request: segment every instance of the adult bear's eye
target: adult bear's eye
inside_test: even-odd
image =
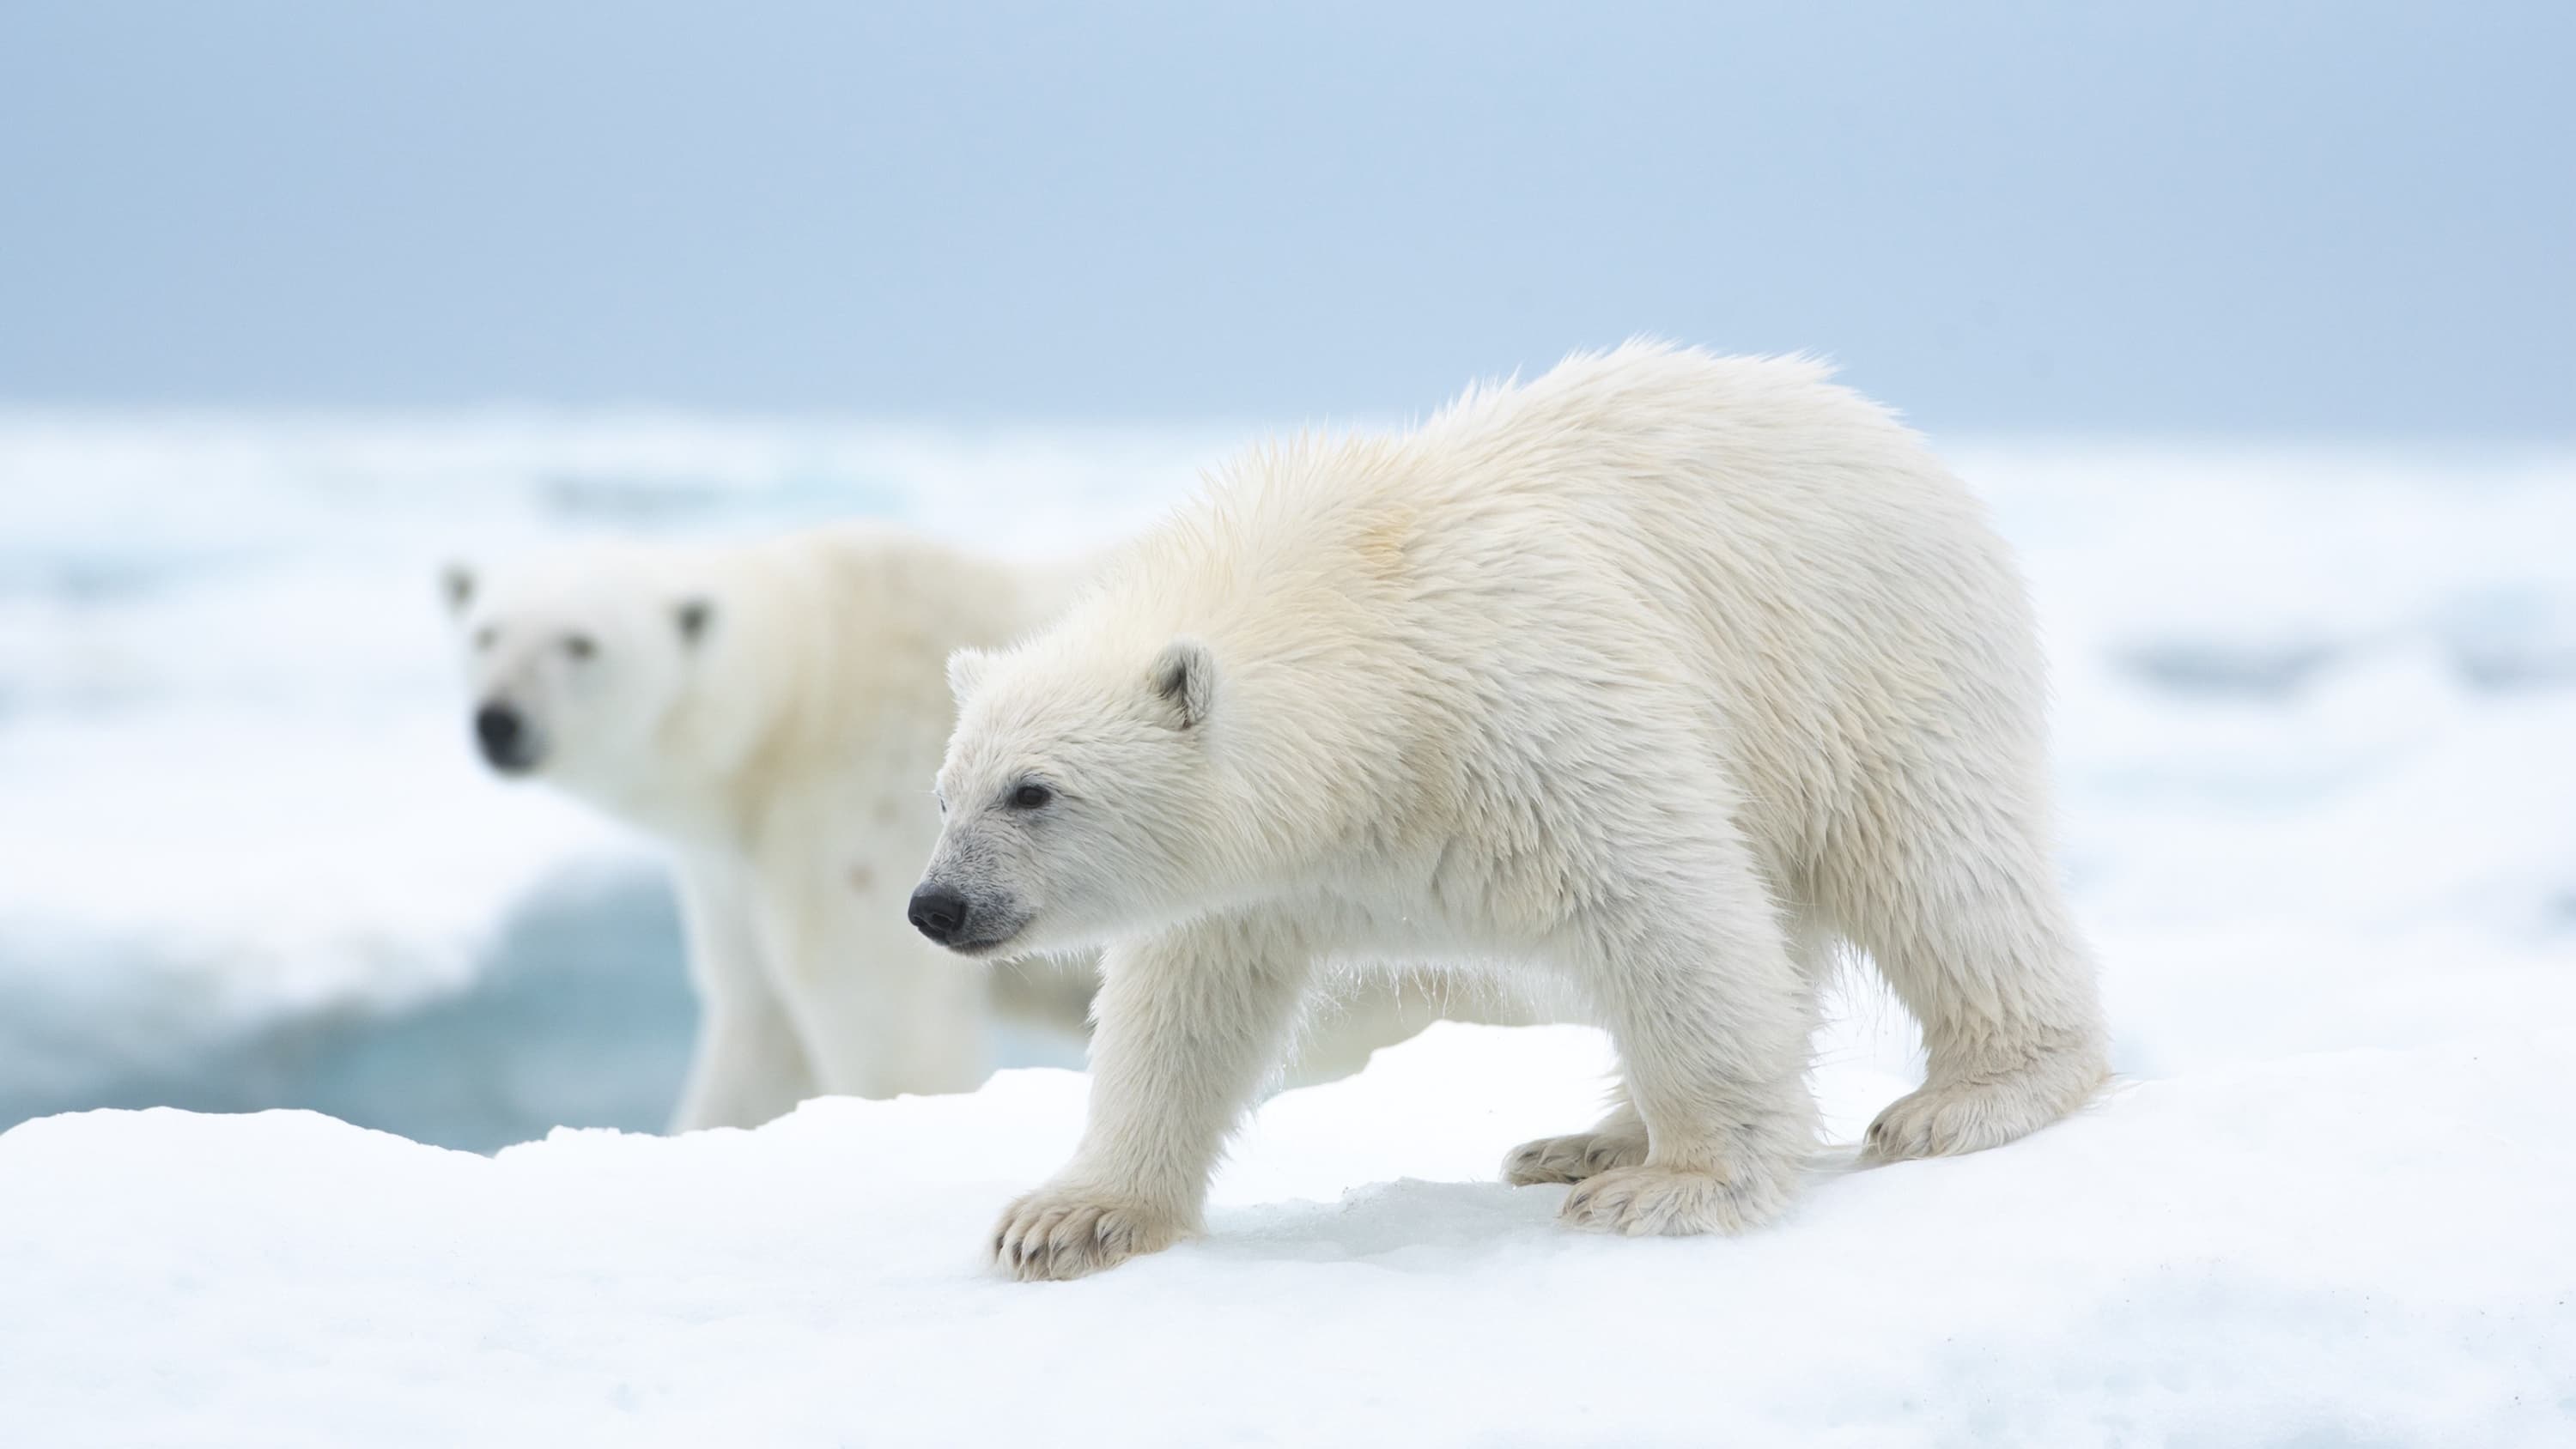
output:
[[[1054,792],[1045,785],[1033,782],[1026,782],[1017,786],[1007,798],[1008,807],[1015,810],[1034,810],[1044,807],[1054,798]]]
[[[575,660],[587,660],[597,652],[596,642],[589,635],[576,633],[568,636],[563,641],[563,647],[567,654]]]

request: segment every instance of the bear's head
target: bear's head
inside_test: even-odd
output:
[[[723,626],[723,609],[712,593],[691,586],[668,561],[640,552],[592,547],[488,571],[460,564],[446,568],[441,586],[464,653],[472,740],[484,760],[503,775],[539,777],[605,803],[617,803],[669,769],[665,731],[689,700]]]
[[[936,784],[943,826],[932,858],[910,904],[910,919],[930,940],[976,956],[1072,951],[1199,914],[1224,897],[1246,850],[1244,812],[1228,808],[1224,763],[1230,725],[1213,652],[1193,637],[1129,648],[1076,627],[1063,626],[1006,654],[959,650],[948,667],[960,715]]]

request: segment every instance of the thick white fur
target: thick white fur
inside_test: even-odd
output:
[[[508,701],[542,737],[534,775],[659,838],[672,854],[701,1011],[700,1037],[673,1128],[755,1125],[818,1093],[874,1097],[971,1089],[986,1075],[990,995],[1006,1013],[1079,1032],[1089,992],[1082,980],[971,970],[919,939],[903,918],[915,867],[937,832],[936,812],[923,788],[952,722],[944,659],[956,647],[998,643],[1033,626],[1070,596],[1073,580],[962,554],[886,528],[843,526],[735,545],[586,544],[459,577],[458,611],[474,702]],[[695,638],[681,630],[680,609],[704,609]],[[565,648],[576,633],[593,644],[585,659]]]
[[[954,720],[945,664],[952,651],[1028,633],[1071,599],[1079,567],[1031,568],[958,552],[891,529],[851,524],[736,545],[579,544],[450,578],[474,705],[509,703],[541,737],[533,775],[660,839],[674,864],[701,1016],[699,1039],[672,1129],[756,1125],[817,1094],[879,1097],[972,1089],[987,1075],[993,1021],[1080,1041],[1096,979],[1088,954],[977,969],[924,942],[904,918],[915,870],[939,829],[927,782]],[[1374,1048],[1411,1036],[1439,1014],[1443,999],[1378,983],[1321,1003],[1288,1082],[1320,1081],[1359,1069]],[[1452,1013],[1503,1022],[1529,1019],[1501,1001],[1468,999]],[[585,658],[565,647],[577,635],[591,645]],[[681,610],[699,610],[694,630],[682,629]]]
[[[1298,441],[1244,457],[1199,501],[1131,549],[1064,620],[1015,650],[957,661],[962,716],[940,775],[947,822],[926,878],[964,892],[996,953],[1105,944],[1088,1131],[1063,1172],[1003,1214],[990,1247],[1021,1278],[1087,1273],[1196,1231],[1207,1177],[1320,960],[1512,959],[1578,995],[1621,1052],[1621,1100],[1593,1133],[1529,1144],[1505,1164],[1512,1181],[1577,1181],[1562,1213],[1574,1225],[1633,1234],[1738,1231],[1780,1214],[1795,1190],[1817,1121],[1805,1079],[1818,983],[1837,945],[1865,950],[1924,1028],[1928,1081],[1880,1115],[1867,1145],[1880,1158],[1971,1151],[2012,1140],[2072,1110],[2105,1079],[2105,1048],[2091,967],[2052,876],[2042,667],[2021,582],[1977,504],[1906,428],[1805,360],[1748,360],[1639,344],[1572,359],[1530,384],[1475,391],[1408,436]],[[1032,779],[1055,792],[1042,810],[1007,804]]]

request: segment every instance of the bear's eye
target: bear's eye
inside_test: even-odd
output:
[[[499,631],[497,625],[486,625],[477,630],[473,638],[474,647],[479,651],[488,651],[497,641]]]
[[[1007,798],[1007,804],[1012,810],[1028,811],[1042,808],[1052,801],[1054,793],[1048,786],[1034,782],[1024,782],[1013,789]]]
[[[561,644],[566,653],[575,660],[587,660],[597,653],[597,644],[589,635],[576,633],[565,638]]]

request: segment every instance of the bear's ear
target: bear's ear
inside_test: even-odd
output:
[[[450,612],[461,613],[471,602],[477,582],[474,572],[465,564],[451,561],[440,570],[440,587],[443,598]]]
[[[1188,729],[1204,723],[1212,707],[1216,681],[1215,663],[1208,646],[1198,639],[1185,636],[1170,641],[1158,655],[1148,676],[1153,692],[1175,709],[1179,728]]]
[[[692,598],[681,601],[674,607],[673,616],[675,625],[684,645],[695,646],[701,641],[713,623],[713,603],[703,598]]]
[[[961,706],[981,681],[991,657],[987,652],[971,647],[960,647],[949,654],[946,663],[946,676],[955,702]]]

